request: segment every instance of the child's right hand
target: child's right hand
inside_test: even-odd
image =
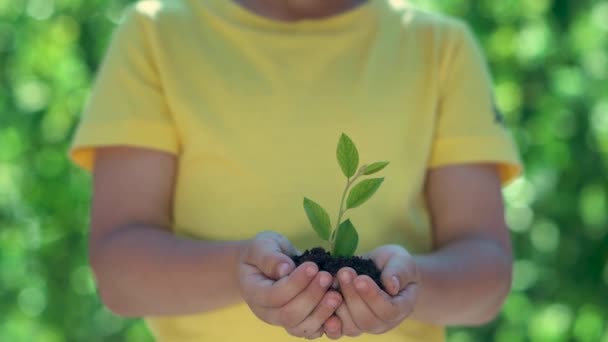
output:
[[[239,265],[239,283],[241,292],[244,299],[256,316],[267,323],[284,327],[293,336],[309,338],[317,338],[323,335],[323,325],[328,318],[332,316],[342,301],[340,294],[334,291],[328,291],[333,281],[333,277],[327,272],[323,271],[319,272],[317,265],[307,261],[296,268],[290,256],[298,253],[287,239],[279,234],[272,232],[265,232],[258,235],[247,243],[240,256]]]

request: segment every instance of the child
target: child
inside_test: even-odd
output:
[[[444,341],[444,325],[479,325],[494,318],[510,288],[511,252],[500,187],[520,173],[518,155],[494,107],[491,82],[482,55],[469,30],[460,21],[382,0],[150,0],[136,3],[116,31],[73,142],[71,156],[78,165],[93,172],[90,260],[103,303],[120,316],[144,317],[157,341],[295,341],[301,338],[336,338],[359,335],[361,341]],[[289,256],[318,245],[301,206],[303,196],[310,196],[335,213],[344,181],[334,157],[337,140],[343,131],[358,145],[362,161],[389,160],[384,185],[365,207],[348,215],[360,230],[359,253],[373,259],[381,269],[386,292],[348,267],[341,270],[335,277],[307,262],[296,268]],[[331,288],[332,282],[340,284],[340,293]]]

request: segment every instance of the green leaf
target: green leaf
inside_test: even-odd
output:
[[[303,205],[307,216],[313,228],[321,239],[328,241],[330,237],[331,231],[331,227],[330,218],[327,212],[318,204],[308,198],[304,198]]]
[[[386,167],[389,163],[390,162],[384,161],[380,162],[377,162],[373,163],[365,168],[364,175],[370,175],[379,171],[380,171]]]
[[[339,164],[343,172],[346,177],[352,177],[355,173],[357,169],[359,162],[359,156],[356,147],[350,138],[346,134],[342,133],[338,144],[336,153]]]
[[[352,256],[355,252],[357,248],[359,238],[356,230],[350,220],[346,220],[340,224],[337,234],[335,242],[333,254],[336,256]]]
[[[362,181],[355,186],[353,188],[350,192],[347,199],[347,209],[355,208],[359,206],[368,200],[378,189],[383,182],[384,178],[375,178]]]

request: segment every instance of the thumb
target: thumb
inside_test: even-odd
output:
[[[291,243],[286,237],[278,233],[271,231],[265,231],[256,235],[256,239],[269,239],[275,241],[279,247],[280,251],[285,254],[289,256],[294,256],[300,254],[299,252]]]
[[[253,240],[251,254],[251,263],[262,272],[265,276],[274,280],[280,279],[288,275],[295,268],[295,264],[291,258],[291,257],[286,254],[286,248],[291,245],[286,238],[283,242],[275,236],[263,235],[265,236],[258,236]]]
[[[384,269],[382,271],[381,280],[388,294],[395,296],[403,289],[412,283],[416,283],[418,281],[415,277],[416,272],[415,265],[411,256],[407,255],[394,254],[387,262]]]

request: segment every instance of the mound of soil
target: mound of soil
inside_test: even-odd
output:
[[[305,262],[310,261],[316,263],[320,270],[326,271],[335,277],[340,269],[344,267],[349,267],[354,269],[358,275],[368,275],[381,289],[385,290],[380,280],[381,270],[378,269],[372,260],[363,258],[358,256],[347,257],[333,256],[322,247],[317,247],[310,250],[306,250],[301,256],[293,256],[292,259],[295,263],[296,267]]]

